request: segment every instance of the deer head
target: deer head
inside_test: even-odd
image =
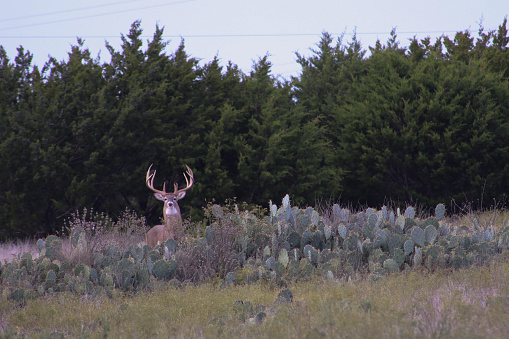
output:
[[[146,176],[146,186],[153,191],[156,198],[157,199],[164,202],[163,212],[163,216],[165,224],[156,226],[149,230],[146,235],[146,242],[149,246],[154,247],[159,243],[162,243],[170,238],[174,238],[175,234],[175,226],[180,225],[182,221],[180,209],[178,203],[179,200],[185,197],[186,193],[194,184],[194,176],[192,171],[186,164],[187,170],[187,177],[185,172],[184,176],[186,180],[186,187],[179,190],[177,182],[174,185],[174,192],[166,192],[165,185],[163,183],[163,190],[158,190],[153,187],[153,183],[156,173],[156,171],[150,174],[152,165],[148,169]]]

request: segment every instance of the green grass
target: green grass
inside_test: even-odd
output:
[[[249,285],[219,287],[218,279],[213,283],[176,289],[160,281],[154,281],[154,291],[125,294],[116,290],[109,295],[80,296],[68,293],[59,293],[30,300],[21,305],[8,297],[7,288],[0,295],[0,338],[20,337],[25,338],[214,338],[476,338],[507,338],[509,323],[509,250],[495,256],[488,266],[475,266],[461,270],[445,269],[432,272],[422,266],[386,276],[375,282],[357,272],[352,280],[329,280],[317,277],[312,280],[289,284],[293,297],[293,303],[277,303],[276,298],[282,287],[276,287],[275,281],[262,281]],[[451,220],[457,225],[471,225],[473,218],[477,218],[482,229],[494,225],[497,230],[504,227],[509,216],[506,210],[478,214],[471,214]],[[132,236],[120,236],[114,233],[108,235],[123,248],[128,241],[140,241]],[[257,311],[241,312],[238,300],[251,303]],[[257,305],[261,305],[267,316],[261,324],[254,319],[259,311]],[[12,257],[12,245],[5,256]]]
[[[47,337],[56,332],[66,337],[157,338],[208,338],[219,337],[234,338],[311,338],[315,337],[346,338],[478,338],[483,337],[506,338],[509,325],[509,264],[507,258],[499,258],[490,265],[457,271],[441,270],[431,273],[426,270],[416,270],[390,275],[376,282],[361,278],[348,281],[335,281],[317,280],[289,285],[293,293],[293,302],[289,304],[274,303],[280,289],[268,283],[220,288],[211,284],[187,287],[181,290],[161,285],[155,292],[109,297],[80,297],[68,294],[59,294],[43,299],[31,300],[22,306],[0,297],[0,332],[1,336]],[[234,306],[236,300],[249,301],[254,305],[265,305],[266,319],[261,323],[256,323],[237,311]]]

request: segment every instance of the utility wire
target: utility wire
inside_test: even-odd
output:
[[[0,19],[0,23],[5,22],[21,20],[34,18],[54,15],[57,14],[62,14],[80,11],[85,10],[100,8],[102,8],[110,6],[114,6],[120,4],[124,4],[134,2],[138,2],[142,0],[132,0],[130,1],[125,1],[112,3],[93,6],[66,10],[50,12],[45,13],[37,14],[21,17],[12,18]]]
[[[111,12],[97,14],[70,18],[44,22],[7,27],[8,28],[0,28],[0,32],[1,31],[16,29],[30,27],[45,25],[49,24],[65,22],[77,20],[86,19],[117,14],[129,12],[155,8],[167,6],[184,3],[192,2],[197,0],[183,0],[181,1],[176,1],[168,3],[161,4],[149,6],[140,7],[131,9],[122,10]]]
[[[190,35],[183,34],[181,35],[163,35],[162,38],[221,38],[244,37],[248,38],[251,37],[290,37],[313,36],[319,36],[323,33],[275,33],[273,34],[222,34]],[[19,39],[23,38],[36,39],[61,39],[76,38],[76,36],[0,36],[0,38],[15,38]],[[408,34],[435,34],[454,33],[457,31],[405,31],[403,32],[395,32],[399,35]],[[334,36],[344,34],[347,35],[389,35],[391,32],[356,32],[354,33],[329,33]],[[112,36],[108,35],[100,36],[95,35],[91,36],[79,36],[80,38],[89,39],[119,38],[121,37],[117,35]],[[150,38],[153,36],[144,35],[140,38]]]

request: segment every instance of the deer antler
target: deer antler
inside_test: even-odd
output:
[[[186,165],[187,169],[187,172],[183,174],[186,180],[186,188],[180,189],[179,191],[178,186],[176,182],[174,185],[174,193],[172,194],[176,195],[181,192],[189,190],[193,185],[194,183],[194,175],[192,170]],[[151,164],[147,172],[146,177],[146,184],[149,189],[156,193],[161,193],[159,194],[167,195],[168,194],[165,189],[165,184],[163,184],[163,189],[162,191],[158,190],[153,187],[153,182],[156,174],[156,170],[151,175],[150,171],[153,164]]]
[[[184,176],[186,180],[186,188],[185,188],[178,190],[178,185],[176,182],[174,185],[174,194],[176,195],[181,192],[189,190],[193,185],[194,183],[194,175],[192,170],[186,165],[187,169],[187,172],[185,173],[184,172]],[[187,173],[187,177],[186,174],[186,173]]]
[[[163,184],[163,191],[158,190],[153,187],[153,182],[156,174],[156,170],[155,169],[154,173],[150,174],[150,171],[153,164],[151,164],[147,172],[146,177],[146,184],[149,189],[156,193],[159,193],[165,195],[168,193],[165,190],[165,184]]]

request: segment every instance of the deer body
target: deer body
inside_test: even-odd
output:
[[[151,165],[147,171],[146,182],[147,187],[153,191],[156,198],[157,199],[164,202],[163,215],[164,221],[164,225],[158,225],[150,229],[146,234],[146,244],[154,248],[157,245],[164,242],[169,239],[174,239],[175,235],[175,226],[180,226],[182,223],[181,212],[177,201],[184,198],[187,190],[191,188],[194,183],[194,176],[192,171],[187,165],[187,174],[189,178],[184,174],[187,184],[186,188],[179,190],[178,188],[178,184],[174,183],[174,192],[165,192],[165,184],[162,191],[153,188],[153,182],[156,172],[150,175]]]
[[[150,229],[146,234],[146,243],[153,248],[159,244],[163,243],[167,240],[174,237],[174,236],[173,232],[168,230],[166,225],[157,225]]]

